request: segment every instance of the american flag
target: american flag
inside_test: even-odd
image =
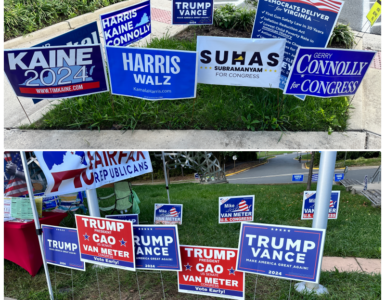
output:
[[[304,4],[308,4],[318,8],[319,10],[328,11],[336,13],[338,13],[342,7],[343,3],[344,2],[332,0],[284,0],[282,1],[289,2],[300,3]]]
[[[178,213],[176,209],[173,207],[170,211],[170,215],[173,217],[178,217]]]
[[[239,210],[242,211],[246,211],[248,210],[248,206],[245,200],[242,200],[239,204]]]
[[[17,197],[28,194],[27,186],[25,181],[19,178],[14,175],[11,176],[7,174],[6,169],[6,165],[16,164],[17,171],[23,172],[23,168],[20,153],[18,152],[5,152],[4,155],[5,164],[4,167],[4,197]]]
[[[330,200],[330,202],[329,207],[333,207],[334,205],[334,204],[333,200]]]

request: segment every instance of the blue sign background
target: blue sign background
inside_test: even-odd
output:
[[[213,25],[213,17],[214,5],[213,0],[189,0],[185,1],[181,0],[172,0],[172,25],[183,25],[187,24],[192,25]],[[202,15],[198,15],[199,12]],[[199,9],[197,8],[199,4]]]
[[[138,214],[122,214],[118,215],[106,215],[105,217],[107,218],[121,220],[130,221],[137,225],[139,224],[139,218]]]
[[[303,182],[304,178],[304,175],[292,175],[292,181],[295,182]]]
[[[374,57],[376,52],[338,49],[327,49],[299,48],[288,79],[284,94],[292,94],[309,95],[317,97],[327,97],[350,96],[355,94],[361,83]]]
[[[296,1],[294,4],[292,0],[259,0],[252,34],[252,38],[285,38],[287,39],[283,65],[281,75],[280,89],[284,90],[290,71],[290,66],[292,65],[298,46],[309,47],[326,47],[331,33],[340,13],[329,11],[321,10],[316,7],[317,4],[312,5]],[[303,10],[311,12],[311,15],[322,14],[323,18],[319,15],[321,17],[314,17],[306,13],[299,13],[298,10],[302,12]],[[304,101],[304,96],[295,95]],[[309,20],[302,15],[311,18]]]
[[[67,228],[55,226],[42,225],[44,246],[44,250],[47,263],[73,269],[84,271],[87,269],[84,262],[80,261],[80,252],[77,234],[77,230],[73,228]],[[74,244],[78,248],[74,249]],[[53,241],[57,241],[57,245],[55,242],[55,245]]]
[[[312,174],[312,182],[317,182],[318,180],[318,174]]]
[[[335,178],[334,181],[337,182],[338,182],[344,179],[344,173],[337,173],[339,174],[335,174]]]
[[[76,45],[72,46],[65,46],[43,47],[24,49],[4,50],[4,70],[12,87],[17,96],[33,98],[37,96],[42,99],[57,99],[68,98],[109,91],[101,46],[99,45],[89,45],[79,46]],[[65,59],[62,60],[58,58],[50,60],[50,54],[54,52],[56,57],[58,52],[64,52],[63,56],[74,57],[75,65],[69,66]],[[10,58],[13,54],[15,58],[15,69],[11,71]],[[35,57],[35,65],[30,70],[29,68],[33,61]],[[84,61],[79,63],[81,57],[78,53],[83,51],[82,60]],[[63,64],[63,66],[57,66],[57,61]],[[55,65],[52,68],[51,63]],[[24,63],[25,67],[21,67]]]
[[[126,46],[142,39],[151,33],[151,12],[150,1],[148,0],[116,11],[101,15],[100,14],[100,19],[106,45],[114,46]]]
[[[318,282],[322,259],[325,234],[325,230],[321,229],[263,224],[243,222],[241,226],[238,251],[237,266],[236,270],[246,272],[284,279],[305,281],[310,282]],[[288,239],[292,239],[293,244],[296,240],[300,240],[300,245],[297,252],[295,247],[290,247],[286,250]],[[258,240],[266,241],[265,236],[268,240],[266,246],[262,243],[258,246]],[[283,255],[281,259],[273,254]],[[275,237],[276,239],[275,243],[271,240]],[[272,243],[278,247],[272,248]],[[309,240],[309,244],[304,242]],[[305,244],[309,246],[305,249]],[[302,262],[301,264],[297,260]]]
[[[167,226],[163,225],[133,225],[136,266],[137,269],[160,270],[181,271],[181,259],[179,247],[178,231],[176,225]],[[154,239],[162,239],[160,244],[160,240],[156,241]]]
[[[197,71],[196,66],[196,52],[154,49],[138,48],[111,47],[107,46],[106,49],[112,94],[128,96],[150,100],[167,100],[193,98],[196,96]],[[155,61],[156,58],[160,62],[163,60],[162,66],[156,67],[155,62],[150,66],[146,67],[145,58],[147,54],[147,59]],[[124,63],[123,56],[129,61],[131,56],[133,61]],[[174,75],[172,72],[178,72]]]
[[[154,211],[154,223],[156,224],[160,222],[164,224],[178,223],[182,224],[183,212],[183,205],[179,204],[155,204]],[[174,209],[175,207],[176,212],[175,216],[172,216],[171,210]]]
[[[313,219],[314,209],[315,208],[316,192],[314,191],[305,191],[304,194],[303,204],[301,218],[303,220]],[[333,191],[332,190],[331,197],[332,204],[329,204],[329,213],[328,218],[331,219],[337,219],[338,215],[339,202],[340,198],[340,192],[338,191]],[[306,197],[306,193],[310,193],[308,192],[314,193],[313,195],[307,198]]]
[[[254,196],[239,196],[235,197],[219,197],[219,223],[237,223],[247,221],[253,221],[254,211]]]

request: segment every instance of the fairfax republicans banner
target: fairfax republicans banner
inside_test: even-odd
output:
[[[115,46],[126,46],[142,39],[151,33],[151,10],[150,1],[143,1],[143,2],[112,12],[100,15],[100,21],[101,23],[106,45]]]
[[[171,225],[173,224],[182,225],[183,205],[181,204],[155,204],[154,207],[154,224],[162,224]]]
[[[47,47],[40,47],[24,49],[18,49],[4,50],[4,71],[16,95],[22,97],[46,99],[59,99],[68,98],[104,92],[109,91],[106,74],[106,70],[101,45],[75,45]]]
[[[78,231],[78,237],[80,248],[80,259],[81,261],[99,265],[135,271],[135,261],[133,235],[133,227],[132,222],[94,217],[75,214],[76,224]]]
[[[172,25],[213,25],[213,15],[214,9],[213,0],[189,0],[185,1],[181,0],[172,0]]]
[[[251,38],[284,38],[287,40],[286,45],[280,83],[280,89],[284,90],[298,46],[309,47],[326,47],[344,3],[343,1],[337,0],[260,0],[258,3],[257,12]],[[304,101],[305,96],[297,96]]]
[[[73,228],[67,228],[63,227],[46,225],[42,225],[43,239],[44,252],[47,263],[54,265],[73,269],[82,271],[86,271],[86,264],[80,260],[80,249],[78,240],[77,229]]]
[[[237,249],[199,246],[181,246],[182,266],[182,271],[178,272],[178,292],[217,297],[229,299],[237,299],[241,300],[245,299],[245,273],[235,271],[237,256]]]
[[[274,88],[279,88],[279,83],[285,45],[285,39],[258,39],[236,38],[222,37],[198,36],[197,41],[198,65],[198,83],[224,85]]]
[[[253,221],[254,217],[254,201],[255,195],[249,195],[247,196],[239,196],[223,197],[219,197],[219,223],[238,223],[246,221]]]
[[[241,226],[238,250],[237,266],[235,270],[266,276],[284,279],[311,282],[319,282],[325,236],[325,229],[318,229],[299,227],[251,223],[243,222]]]
[[[47,180],[47,186],[45,194],[49,196],[62,195],[91,189],[95,189],[106,184],[119,181],[152,172],[152,165],[148,151],[35,151],[36,156]]]
[[[181,259],[179,245],[178,230],[176,225],[170,225],[166,226],[162,225],[134,225],[133,229],[134,231],[135,255],[137,269],[156,270],[181,271]]]
[[[357,91],[376,53],[373,51],[361,51],[355,50],[333,49],[305,48],[300,47],[298,50],[283,94],[288,94],[309,95],[319,97],[328,97],[353,96]]]
[[[196,65],[196,52],[188,51],[166,50],[161,49],[112,47],[107,46],[106,49],[109,71],[112,94],[134,97],[149,100],[170,100],[192,98],[196,97],[197,76]]]
[[[138,225],[139,223],[139,215],[137,214],[121,214],[117,215],[107,215],[104,217],[119,220],[123,220],[131,222],[135,225]]]
[[[306,220],[313,219],[316,200],[316,191],[305,191],[303,197],[303,202],[301,218],[302,220]],[[330,200],[329,207],[328,219],[337,219],[340,200],[340,191],[332,191]]]

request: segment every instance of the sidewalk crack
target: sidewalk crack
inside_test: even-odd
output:
[[[363,273],[364,272],[365,272],[362,267],[358,261],[356,257],[354,257],[355,260],[359,266]]]

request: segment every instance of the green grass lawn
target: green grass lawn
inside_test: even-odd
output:
[[[348,98],[344,97],[336,98],[323,98],[307,97],[305,102],[291,96],[283,97],[282,91],[275,89],[198,84],[196,99],[149,101],[121,96],[112,96],[108,93],[104,93],[63,100],[44,115],[42,119],[30,126],[25,126],[21,128],[42,129],[131,129],[184,129],[227,130],[254,130],[327,131],[342,131],[346,129],[348,104]],[[196,51],[196,40],[179,40],[175,38],[164,37],[159,39],[155,37],[147,47],[153,48],[185,50]]]

